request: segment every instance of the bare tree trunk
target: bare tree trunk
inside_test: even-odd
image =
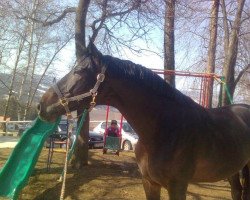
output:
[[[226,9],[225,0],[221,0],[221,4],[223,16],[223,22],[224,38],[224,53],[226,58],[227,54],[226,56],[227,52],[229,45],[229,30],[227,17],[227,13]]]
[[[80,135],[78,136],[76,146],[74,153],[74,154],[72,157],[71,163],[72,167],[76,169],[80,169],[84,166],[88,164],[88,149],[89,131],[89,113],[87,113],[85,121],[82,128],[81,129]],[[76,111],[78,115],[82,113],[84,111],[80,109]],[[78,126],[80,122],[80,117],[78,120]]]
[[[237,11],[230,36],[229,43],[227,50],[225,53],[225,58],[223,68],[223,74],[225,78],[225,82],[228,88],[231,97],[233,97],[235,89],[235,76],[234,78],[235,72],[235,67],[238,51],[238,40],[241,23],[241,18],[245,0],[239,0],[238,2],[238,6]],[[222,99],[222,105],[226,105],[230,104],[230,100],[227,93],[225,89],[223,90]]]
[[[21,101],[22,99],[24,86],[26,82],[30,66],[31,58],[33,56],[31,56],[33,41],[33,36],[32,31],[33,33],[32,29],[33,30],[31,27],[31,39],[29,43],[28,57],[26,66],[23,77],[22,76],[22,81],[20,85],[18,100]],[[21,107],[19,107],[18,112],[18,116],[20,115],[21,117]]]
[[[210,39],[208,53],[208,54],[207,73],[213,73],[215,72],[215,68],[216,50],[217,30],[218,24],[218,18],[219,6],[219,2],[218,0],[214,0],[212,6],[211,12],[210,31]],[[213,86],[214,80],[210,78],[207,92],[208,98],[208,106],[211,107],[212,107],[213,90]]]
[[[174,54],[175,54],[174,42],[175,38],[174,36],[174,32],[175,10],[175,0],[165,0],[165,14],[164,33],[164,69],[169,70],[175,70],[175,58]],[[164,75],[164,79],[168,82],[174,87],[175,87],[175,76],[173,75]]]
[[[86,47],[85,36],[85,31],[86,19],[90,0],[79,0],[79,2],[76,13],[76,17],[75,32],[75,40],[76,52],[76,56],[77,60],[82,59],[80,58],[84,55]]]
[[[33,51],[34,30],[35,24],[33,20],[28,20],[28,30],[27,30],[30,36],[30,38],[28,52],[27,62],[24,74],[20,87],[18,99],[20,102],[22,99],[23,93],[23,89],[26,82],[30,67],[30,66],[32,59],[32,49]],[[33,12],[32,13],[32,18],[35,18],[36,2],[37,1],[34,1],[32,7]],[[22,115],[21,114],[21,107],[19,107],[18,112],[18,116]],[[23,118],[25,121],[26,116],[25,115],[27,114],[24,114]],[[25,100],[28,101],[28,100],[29,99]],[[30,95],[29,93],[28,95]],[[26,108],[25,109],[26,111]]]
[[[14,85],[14,83],[16,76],[17,69],[21,54],[22,53],[25,41],[25,39],[26,38],[22,37],[21,36],[19,46],[16,59],[14,66],[13,72],[10,85],[9,87],[9,91],[7,100],[4,111],[4,120],[6,120],[7,116],[7,114],[9,107],[11,97],[13,93]]]
[[[35,71],[37,59],[39,51],[40,46],[40,42],[42,41],[39,41],[40,39],[38,41],[37,47],[35,52],[34,59],[32,63],[32,68],[31,66],[32,70],[30,79],[29,88],[28,97],[25,108],[24,112],[24,116],[23,119],[26,120],[27,114],[32,104],[31,99],[32,101],[32,93],[33,83]]]
[[[75,36],[76,54],[77,61],[79,61],[84,54],[86,50],[85,33],[86,18],[90,0],[79,0],[79,2],[76,14]],[[89,128],[89,115],[88,113],[84,124],[81,130],[81,136],[77,138],[77,142],[76,149],[72,158],[71,166],[74,168],[80,169],[81,168],[88,163],[88,148]],[[78,110],[78,113],[82,112],[82,110]]]

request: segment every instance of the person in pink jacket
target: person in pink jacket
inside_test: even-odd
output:
[[[118,137],[122,136],[120,134],[119,126],[118,128],[117,122],[116,120],[112,120],[111,123],[111,124],[105,131],[105,138],[110,137]],[[116,153],[119,157],[120,143],[120,139],[119,142],[118,146],[119,146],[116,152]],[[107,154],[107,150],[105,147],[103,150],[104,155],[106,152]]]
[[[112,120],[111,123],[111,125],[107,128],[105,132],[105,136],[118,137],[120,137],[120,133],[118,132],[120,132],[118,127],[117,122],[116,120]]]

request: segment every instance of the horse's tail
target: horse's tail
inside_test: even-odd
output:
[[[245,200],[249,199],[250,193],[250,184],[249,186],[250,182],[249,170],[249,166],[247,164],[242,170],[242,199]]]

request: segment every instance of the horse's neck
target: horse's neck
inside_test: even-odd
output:
[[[117,80],[112,79],[108,81],[109,86],[111,87],[113,92],[112,97],[109,104],[119,109],[126,119],[132,126],[139,135],[141,137],[146,137],[151,138],[154,133],[149,130],[155,129],[153,130],[159,129],[159,120],[163,119],[165,114],[170,118],[175,112],[179,112],[178,110],[181,106],[177,102],[171,101],[166,98],[156,95],[155,95],[154,91],[149,88],[143,88],[130,82],[125,81],[121,79]]]

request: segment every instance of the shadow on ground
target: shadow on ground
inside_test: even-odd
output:
[[[146,199],[143,189],[140,175],[133,152],[121,152],[120,156],[117,156],[111,153],[102,155],[102,150],[90,150],[89,155],[89,165],[84,167],[81,171],[74,170],[69,167],[66,181],[65,200],[113,200],[123,199],[127,200],[142,199]],[[40,155],[39,160],[27,186],[24,189],[20,195],[20,199],[25,200],[55,200],[59,199],[61,192],[61,183],[57,181],[62,171],[64,160],[64,155],[61,153],[55,153],[51,167],[51,171],[47,172],[47,160],[48,150],[44,149]],[[208,183],[190,184],[188,189],[187,198],[189,200],[208,200],[212,199],[231,200],[229,183],[223,181],[212,184]],[[10,149],[1,149],[0,154],[0,167],[4,164],[11,151]],[[161,197],[162,200],[168,200],[167,190],[163,189]]]

